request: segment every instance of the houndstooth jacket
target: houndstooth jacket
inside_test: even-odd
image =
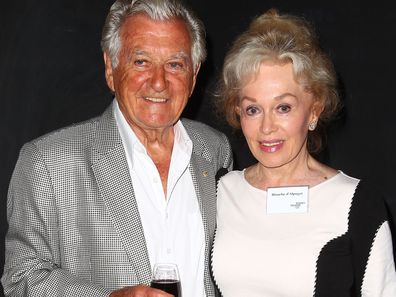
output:
[[[8,196],[7,213],[9,227],[6,237],[6,250],[4,272],[1,280],[6,296],[107,296],[117,288],[140,284],[150,284],[151,268],[138,209],[122,143],[111,108],[108,108],[100,117],[56,131],[24,145],[22,149],[11,180]],[[207,297],[215,296],[215,290],[210,275],[210,251],[215,227],[216,205],[216,186],[215,175],[221,168],[232,169],[232,156],[229,143],[225,135],[203,124],[188,120],[182,120],[193,143],[193,151],[190,163],[190,169],[202,214],[206,240],[205,273],[205,288]]]

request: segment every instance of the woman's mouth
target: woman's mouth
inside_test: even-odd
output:
[[[284,141],[282,140],[278,140],[274,141],[263,141],[259,142],[260,148],[263,151],[268,153],[272,153],[276,152],[280,150],[284,143]]]

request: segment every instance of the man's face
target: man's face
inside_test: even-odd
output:
[[[194,88],[198,67],[194,74],[191,56],[191,42],[188,30],[184,22],[178,19],[174,19],[167,21],[154,21],[144,14],[138,14],[128,18],[122,26],[120,32],[121,49],[119,55],[119,63],[114,70],[107,54],[105,52],[106,79],[110,88],[114,91],[121,110],[131,128],[145,131],[154,130],[160,130],[172,126],[179,118]]]

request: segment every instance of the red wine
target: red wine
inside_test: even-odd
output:
[[[151,283],[151,287],[154,288],[156,288],[164,291],[175,296],[176,297],[181,297],[181,288],[180,281],[176,280],[153,280]]]

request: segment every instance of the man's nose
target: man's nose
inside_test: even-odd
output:
[[[166,87],[167,86],[166,75],[164,68],[161,66],[155,66],[153,70],[151,80],[151,85],[153,89],[157,92],[159,92],[163,91]]]

